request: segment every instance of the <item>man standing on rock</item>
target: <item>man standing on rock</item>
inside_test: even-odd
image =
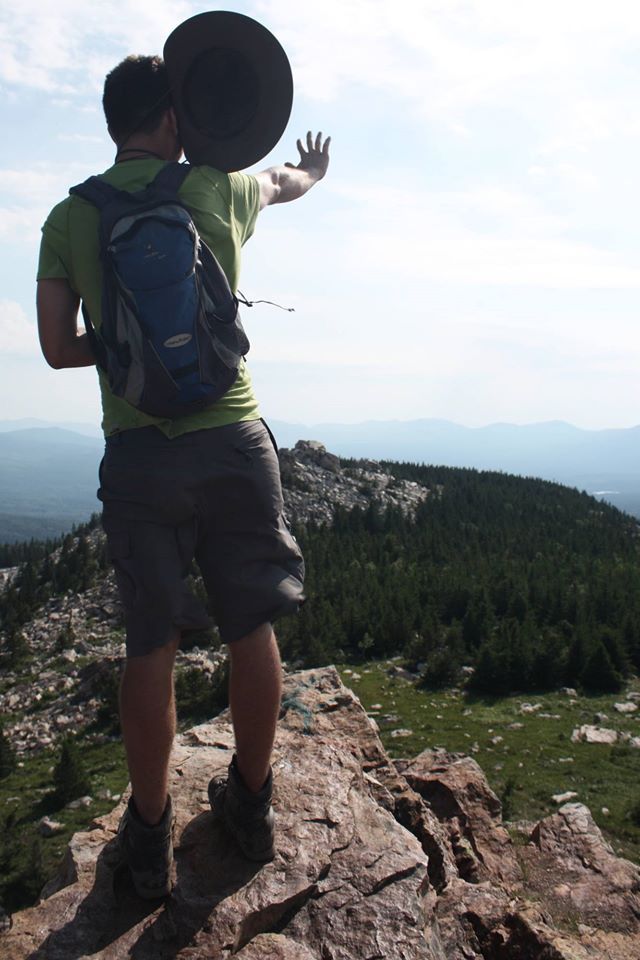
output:
[[[242,362],[235,382],[220,399],[204,411],[176,419],[151,417],[111,392],[106,376],[99,369],[106,448],[100,474],[103,521],[125,614],[127,654],[120,695],[120,715],[133,793],[121,823],[118,842],[139,895],[150,898],[167,895],[171,888],[173,814],[168,788],[169,759],[176,726],[173,675],[175,657],[182,633],[208,625],[208,617],[183,583],[193,559],[198,562],[230,660],[229,699],[237,749],[225,778],[213,779],[208,790],[211,804],[248,858],[262,862],[274,857],[271,756],[281,697],[281,662],[272,623],[278,616],[296,611],[302,601],[303,559],[283,517],[278,462],[271,436],[260,416],[247,369]],[[97,210],[87,201],[72,195],[53,209],[44,225],[38,272],[37,312],[42,354],[55,370],[96,364],[90,340],[76,328],[80,303],[99,332],[101,292]],[[260,209],[299,198],[326,175],[329,140],[310,134],[298,146],[301,162],[270,168],[259,174],[224,173],[209,164],[193,165],[179,192],[203,240],[214,252],[234,292],[237,288],[241,246],[252,234]],[[103,101],[108,130],[118,149],[114,163],[100,178],[123,191],[141,191],[167,163],[178,161],[183,153],[180,113],[164,61],[156,56],[129,56],[106,77]]]

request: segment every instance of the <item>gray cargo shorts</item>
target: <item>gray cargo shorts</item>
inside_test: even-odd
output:
[[[184,583],[194,559],[198,564],[223,641],[231,644],[262,624],[298,610],[303,601],[304,560],[284,517],[277,451],[270,431],[262,420],[253,420],[192,432],[169,440],[157,427],[131,429],[108,438],[100,472],[99,498],[103,501],[103,524],[125,614],[128,656],[142,656],[165,644],[176,634],[211,626],[206,609]]]

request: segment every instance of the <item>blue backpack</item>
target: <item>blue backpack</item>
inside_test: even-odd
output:
[[[220,398],[235,382],[241,360],[250,348],[240,320],[237,301],[215,256],[199,236],[190,213],[177,194],[191,168],[188,164],[168,163],[145,189],[134,193],[119,190],[98,177],[92,177],[69,191],[93,204],[100,212],[99,241],[103,274],[101,327],[96,331],[83,304],[85,327],[99,367],[106,373],[111,392],[147,414],[164,418],[175,418],[203,410]]]

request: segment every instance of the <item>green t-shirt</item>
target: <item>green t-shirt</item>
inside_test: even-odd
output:
[[[218,258],[233,291],[238,288],[241,247],[253,232],[259,209],[259,186],[255,177],[239,173],[226,174],[206,166],[192,168],[178,193],[188,207],[201,236]],[[101,269],[99,261],[98,210],[86,201],[72,195],[54,207],[43,226],[37,279],[64,278],[81,298],[95,327],[99,328],[101,321]],[[102,426],[106,436],[127,429],[156,425],[169,437],[200,429],[259,418],[259,412],[248,371],[243,362],[236,380],[228,392],[207,410],[173,420],[150,417],[110,392],[105,374],[99,373],[103,412]],[[141,158],[120,163],[107,170],[101,177],[117,188],[132,191],[141,189],[153,179],[165,161],[150,158]]]

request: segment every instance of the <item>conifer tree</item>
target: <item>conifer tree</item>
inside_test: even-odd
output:
[[[640,671],[640,613],[633,611],[627,614],[623,623],[621,632],[623,644],[632,664],[636,671]]]
[[[580,682],[588,690],[602,692],[618,692],[623,684],[621,675],[616,670],[607,649],[601,641],[597,641],[587,659],[584,667],[580,675]]]
[[[81,757],[77,743],[70,736],[63,741],[61,755],[55,768],[53,776],[56,800],[63,805],[84,795],[90,791],[90,780]]]
[[[511,685],[510,670],[510,656],[508,648],[501,640],[493,639],[482,647],[474,673],[470,680],[469,687],[476,691],[501,696],[508,693]]]
[[[1,725],[0,726],[0,779],[6,777],[15,769],[16,763],[15,755],[9,739]]]
[[[28,655],[29,649],[24,635],[20,629],[14,628],[9,631],[7,638],[7,647],[9,655],[9,661],[12,667],[16,667],[23,663]]]
[[[625,651],[616,632],[608,629],[602,632],[601,639],[609,655],[614,668],[622,677],[626,677],[629,672],[629,660]]]
[[[540,638],[534,652],[531,673],[531,689],[541,690],[557,688],[560,684],[564,673],[564,652],[557,637],[547,629]]]
[[[591,632],[592,626],[583,621],[577,625],[572,641],[569,646],[565,670],[565,679],[567,683],[572,686],[576,686],[580,681],[581,675],[593,646],[593,639]]]

